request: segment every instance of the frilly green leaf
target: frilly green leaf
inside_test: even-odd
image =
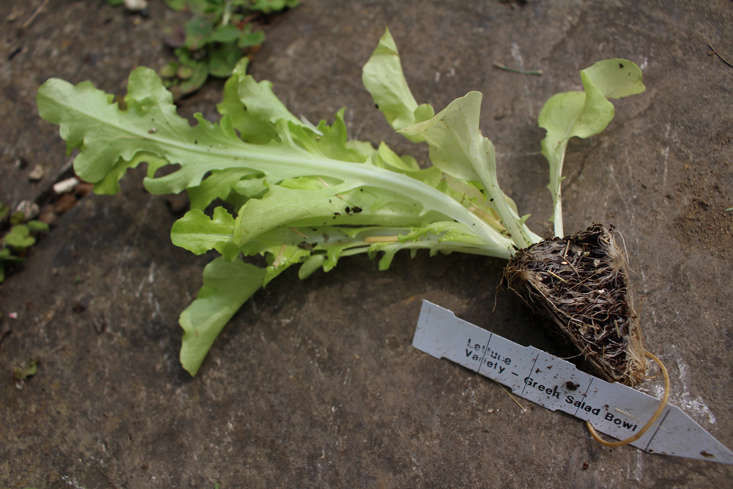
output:
[[[214,209],[211,219],[201,209],[192,209],[174,223],[171,232],[171,240],[174,245],[184,248],[198,256],[212,249],[216,250],[230,261],[239,254],[239,248],[232,242],[234,219],[224,207],[219,206]]]

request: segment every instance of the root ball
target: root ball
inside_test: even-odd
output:
[[[506,286],[520,296],[529,307],[542,315],[548,316],[561,334],[573,343],[599,376],[609,381],[635,386],[644,380],[646,368],[645,352],[638,318],[633,308],[632,298],[628,286],[628,273],[625,253],[618,245],[612,230],[596,224],[581,232],[564,238],[555,238],[543,241],[517,252],[505,269],[504,280]]]

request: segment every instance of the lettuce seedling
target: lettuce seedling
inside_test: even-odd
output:
[[[0,201],[0,283],[4,282],[6,275],[6,268],[22,262],[29,248],[33,246],[36,242],[36,236],[49,231],[49,226],[44,222],[36,220],[27,220],[27,216],[21,211],[10,214],[10,207]],[[11,228],[5,233],[2,232],[7,224]],[[6,217],[9,217],[8,222],[5,222]]]
[[[482,94],[472,91],[436,113],[431,104],[417,104],[405,80],[395,42],[387,30],[363,70],[363,82],[391,126],[410,141],[427,144],[432,165],[423,169],[412,156],[398,155],[384,143],[376,145],[348,138],[342,109],[330,124],[322,121],[316,126],[297,118],[276,98],[268,81],[258,82],[245,73],[246,61],[240,62],[225,85],[218,124],[197,115],[194,127],[176,113],[171,94],[152,70],[141,67],[131,72],[123,109],[89,82],[74,85],[59,79],[48,80],[38,91],[37,102],[41,117],[59,126],[69,150],[78,149],[73,168],[82,179],[94,183],[96,193],[113,194],[119,190],[118,180],[130,169],[145,161],[149,163],[144,187],[153,194],[188,192],[192,208],[172,225],[171,242],[199,255],[213,249],[221,255],[204,267],[202,287],[196,299],[181,313],[180,324],[184,331],[180,357],[183,367],[194,376],[219,332],[249,297],[291,266],[298,266],[298,277],[305,278],[317,270],[330,271],[342,257],[363,253],[377,257],[380,269],[385,270],[399,250],[427,250],[430,254],[458,252],[510,259],[544,241],[527,227],[514,202],[499,187],[494,146],[478,129]],[[542,148],[550,160],[553,193],[559,210],[562,158],[568,139],[575,135],[587,138],[610,122],[607,97],[633,93],[624,87],[630,82],[640,88],[640,71],[628,60],[605,60],[581,72],[585,91],[550,99],[539,120],[548,133]],[[264,255],[266,266],[250,264],[242,257]],[[628,68],[620,78],[610,67],[622,64]],[[155,176],[161,167],[170,167],[164,176]]]
[[[180,30],[169,35],[167,42],[175,49],[176,61],[172,61],[159,70],[159,74],[164,78],[164,84],[173,91],[175,97],[179,98],[191,94],[200,88],[210,76],[225,78],[230,76],[237,63],[245,53],[254,54],[265,39],[264,31],[253,29],[252,19],[259,14],[267,15],[299,5],[297,0],[166,0],[167,5],[174,10],[189,10],[193,15]]]
[[[573,136],[585,138],[598,134],[604,130],[614,117],[614,106],[607,98],[620,98],[641,93],[645,90],[642,80],[641,71],[635,64],[623,59],[610,59],[595,64],[581,71],[581,79],[585,90],[565,92],[553,95],[542,108],[538,119],[539,126],[546,130],[546,135],[541,143],[542,153],[549,162],[550,180],[548,187],[553,199],[553,219],[555,236],[562,238],[564,233],[563,229],[561,195],[562,170],[564,158],[568,142]]]

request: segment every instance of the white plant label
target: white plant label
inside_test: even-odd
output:
[[[558,410],[592,423],[596,430],[619,439],[625,439],[635,434],[651,417],[659,404],[658,400],[642,392],[618,383],[611,383],[578,370],[572,363],[530,346],[523,346],[458,318],[451,311],[424,300],[413,341],[414,347],[437,358],[448,359],[508,387],[516,395],[554,411]],[[732,464],[733,453],[677,407],[669,404],[657,421],[632,445],[648,452]]]

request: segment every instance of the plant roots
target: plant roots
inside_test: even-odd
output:
[[[545,240],[517,252],[507,265],[504,274],[504,284],[521,297],[528,306],[539,313],[550,317],[560,333],[574,344],[599,376],[609,381],[634,386],[644,381],[646,369],[646,351],[643,345],[641,330],[628,287],[628,273],[625,253],[617,244],[611,229],[596,224],[586,230],[570,236]]]

